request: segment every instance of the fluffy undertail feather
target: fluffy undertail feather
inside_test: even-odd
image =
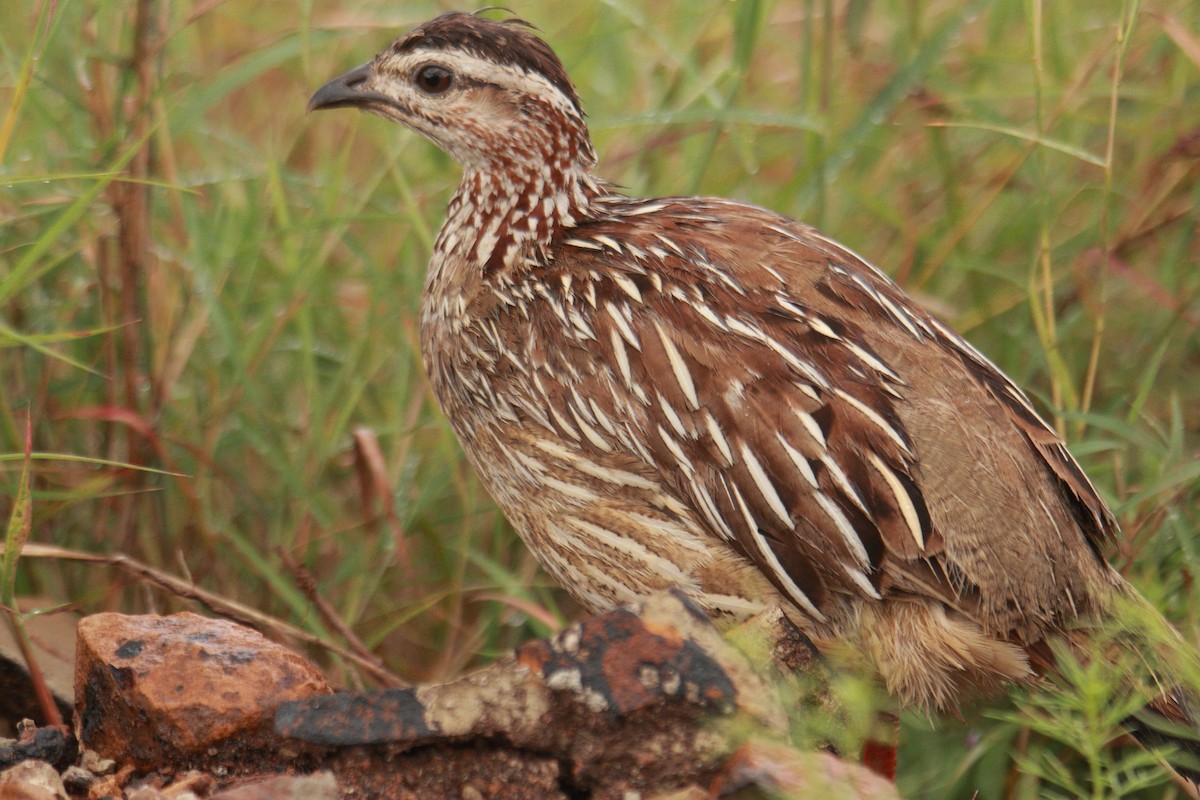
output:
[[[863,608],[858,635],[889,691],[911,704],[924,709],[955,713],[964,697],[987,692],[1009,682],[1023,682],[1035,676],[1022,648],[988,636],[976,624],[936,603],[915,600]]]
[[[1103,618],[1025,648],[989,636],[973,621],[932,602],[917,600],[863,608],[859,622],[859,640],[891,693],[923,709],[955,713],[964,697],[996,691],[1006,683],[1031,681],[1041,675],[1082,707],[1084,692],[1100,697],[1115,730],[1123,729],[1148,748],[1162,751],[1193,797],[1200,798],[1200,658],[1147,601],[1121,585]]]

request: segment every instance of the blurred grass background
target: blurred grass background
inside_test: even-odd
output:
[[[452,5],[425,2],[8,0],[0,33],[0,511],[7,520],[20,475],[26,418],[32,420],[34,542],[129,556],[344,646],[352,634],[405,680],[444,679],[549,630],[574,613],[518,542],[470,472],[425,385],[416,350],[416,309],[427,256],[458,170],[429,143],[380,120],[348,112],[306,117],[305,100],[320,83],[369,58],[399,33]],[[1186,0],[1067,2],[1060,0],[827,0],[521,3],[512,9],[537,25],[563,58],[589,113],[604,175],[639,195],[698,193],[731,196],[803,218],[865,255],[966,335],[1037,398],[1118,514],[1126,533],[1110,557],[1193,643],[1200,641],[1200,305],[1200,5]],[[998,797],[1071,796],[1040,757],[1087,777],[1095,759],[1074,733],[1030,723],[1042,700],[1019,695],[1012,713],[930,724],[907,719],[899,784],[909,797]],[[23,560],[19,588],[88,610],[174,610],[188,605],[113,569],[58,559]],[[1097,796],[1168,796],[1174,789],[1126,782],[1117,759]],[[362,675],[350,662],[318,652],[339,682],[358,686]]]

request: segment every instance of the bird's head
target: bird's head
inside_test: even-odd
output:
[[[429,21],[398,40],[367,63],[325,84],[310,99],[309,110],[357,107],[400,123],[429,138],[468,170],[492,171],[498,168],[524,167],[541,171],[547,164],[566,169],[590,170],[595,159],[579,99],[557,55],[520,20],[494,21],[474,14],[448,13]]]

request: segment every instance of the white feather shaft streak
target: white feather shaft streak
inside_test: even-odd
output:
[[[559,442],[539,437],[531,440],[534,446],[568,466],[590,476],[613,484],[645,490],[655,490],[659,488],[657,484],[635,473],[625,470],[604,466],[583,456],[576,451],[565,447]],[[545,472],[545,466],[538,462],[534,462],[539,464],[540,470]]]
[[[727,541],[735,540],[735,535],[726,522],[713,499],[702,482],[689,478],[689,486],[702,514],[718,533]]]
[[[812,489],[818,489],[818,482],[812,467],[807,458],[793,447],[782,434],[776,433],[777,440],[784,448],[787,454],[800,474]]]
[[[925,547],[925,540],[916,508],[909,494],[898,477],[875,453],[871,452],[868,456],[869,460],[878,473],[884,478],[896,500],[906,525],[919,550],[924,551]]]
[[[630,361],[625,347],[625,343],[616,327],[610,329],[611,348],[617,361],[618,368],[624,381],[627,386],[632,387],[633,382]]]
[[[848,565],[843,565],[843,572],[867,595],[876,600],[881,600],[882,596],[869,580],[863,572]]]
[[[789,598],[799,606],[815,620],[819,622],[825,622],[826,618],[799,587],[791,576],[785,569],[767,540],[760,531],[745,501],[736,486],[731,486],[730,490],[749,526],[749,536],[753,541],[757,550]]]
[[[818,424],[812,415],[794,406],[790,406],[794,415],[817,444],[823,451],[827,446],[826,439]]]
[[[842,469],[831,457],[825,455],[820,460],[834,481],[846,496],[864,513],[870,513],[860,496],[857,488],[852,485]]]
[[[818,491],[813,494],[817,502],[833,523],[861,567],[865,569],[870,567],[869,557],[860,538],[840,508],[823,492]]]
[[[631,346],[640,351],[641,349],[640,341],[630,325],[619,309],[611,302],[605,302],[605,309],[616,326],[621,335]]]
[[[612,273],[611,277],[618,287],[634,301],[641,303],[643,299],[640,291],[634,282],[626,276],[619,273]]]
[[[656,393],[657,399],[665,417],[677,434],[682,438],[689,438],[689,434],[678,414],[673,407],[661,393]]]
[[[644,566],[649,574],[660,576],[669,584],[685,588],[693,584],[694,580],[679,568],[674,562],[652,551],[635,538],[620,534],[578,517],[568,516],[564,521],[596,542],[624,554],[636,563]]]
[[[766,502],[768,507],[780,520],[784,525],[790,527],[792,523],[791,516],[787,508],[760,462],[744,441],[739,446],[743,461],[759,492]]]
[[[835,393],[858,411],[900,447],[905,454],[911,455],[910,448],[902,435],[875,411],[848,393],[839,388],[835,388]]]
[[[728,442],[718,423],[711,413],[705,411],[704,418],[704,422],[708,431],[710,436],[725,459],[727,466],[733,463],[733,455]]]
[[[605,452],[611,452],[613,448],[597,430],[587,421],[583,417],[578,409],[573,405],[568,407],[576,422],[579,429],[587,440],[598,449]]]
[[[658,334],[677,382],[693,410],[699,410],[700,405],[695,386],[692,376],[682,356],[672,340],[670,334],[664,329],[659,321],[655,320],[654,325]]]

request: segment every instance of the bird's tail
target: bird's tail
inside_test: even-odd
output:
[[[1193,797],[1200,797],[1200,656],[1145,599],[1132,590],[1118,592],[1104,620],[1070,632],[1063,640],[1030,653],[1036,669],[1066,684],[1067,691],[1081,703],[1092,703],[1091,711],[1111,720],[1150,751],[1160,753],[1181,778],[1180,785]]]
[[[1124,724],[1131,735],[1146,747],[1171,750],[1168,760],[1174,770],[1193,785],[1193,795],[1200,797],[1200,708],[1197,704],[1197,695],[1194,690],[1177,688],[1165,692],[1125,719]]]
[[[1123,621],[1116,629],[1117,641],[1133,649],[1139,655],[1141,670],[1134,675],[1143,676],[1150,696],[1144,706],[1125,719],[1127,730],[1146,747],[1167,750],[1168,759],[1177,772],[1190,782],[1193,796],[1200,796],[1200,658],[1194,648],[1190,647],[1173,627],[1141,595],[1120,597],[1118,612]]]

